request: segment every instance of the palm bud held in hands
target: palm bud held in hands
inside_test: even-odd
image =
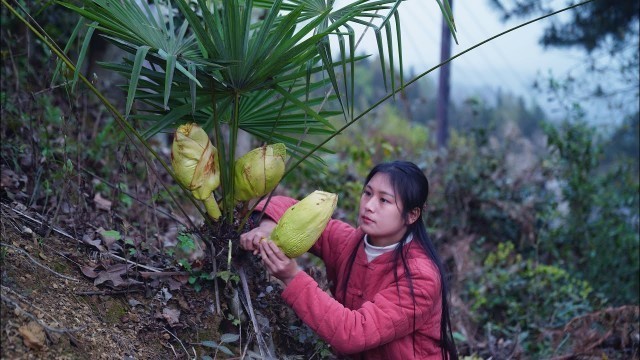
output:
[[[290,258],[296,258],[309,250],[318,239],[329,221],[336,207],[338,196],[332,193],[316,190],[294,205],[287,209],[273,230],[270,237],[272,241],[282,249],[285,254]]]
[[[234,198],[238,201],[246,201],[266,195],[274,189],[284,175],[285,168],[286,146],[280,143],[270,145],[266,145],[252,150],[236,160],[234,175]]]
[[[201,127],[194,123],[180,125],[175,133],[174,140],[172,145],[171,162],[176,175],[176,180],[182,185],[191,191],[195,198],[204,202],[207,212],[212,218],[216,220],[222,215],[214,196],[213,192],[220,184],[220,172],[218,160],[218,152],[211,142],[207,134]]]

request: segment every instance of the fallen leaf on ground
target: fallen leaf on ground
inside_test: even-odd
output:
[[[96,286],[109,281],[112,283],[112,286],[117,287],[121,285],[125,284],[125,282],[121,275],[125,275],[130,266],[131,265],[125,264],[116,264],[99,273],[98,277],[93,281]]]
[[[103,247],[100,239],[93,239],[93,237],[92,236],[88,234],[84,234],[82,238],[82,241],[87,244],[95,247],[102,252],[106,251],[106,248]]]
[[[94,267],[86,265],[82,266],[80,268],[83,274],[88,277],[94,279],[99,276],[99,272],[97,272],[95,271],[96,267],[94,265]]]
[[[103,198],[100,193],[96,193],[93,200],[96,206],[96,209],[100,210],[111,211],[112,201]]]
[[[32,321],[27,324],[19,327],[18,332],[22,335],[23,339],[25,345],[35,350],[39,350],[43,348],[45,344],[46,335],[43,328],[36,321]]]
[[[174,325],[179,323],[180,310],[167,307],[163,309],[163,311],[162,315],[169,324],[169,325],[173,327]]]

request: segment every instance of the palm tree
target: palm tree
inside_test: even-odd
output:
[[[336,130],[328,119],[337,115],[353,118],[353,87],[357,61],[363,57],[356,55],[357,27],[372,29],[376,35],[385,83],[388,77],[392,91],[402,86],[402,56],[395,56],[392,49],[395,40],[401,55],[398,8],[403,0],[359,0],[336,8],[334,0],[175,0],[175,6],[160,1],[149,7],[146,1],[82,0],[82,8],[75,1],[63,0],[59,2],[89,21],[85,49],[94,30],[98,30],[111,42],[133,56],[120,62],[103,64],[106,68],[122,74],[128,80],[125,115],[143,125],[139,131],[147,138],[187,122],[195,122],[214,134],[214,143],[219,152],[221,179],[220,195],[224,217],[230,223],[233,216],[233,179],[235,151],[239,130],[243,130],[264,143],[283,142],[290,155],[313,166],[322,165],[316,151],[328,151],[310,140],[310,135],[330,136]],[[144,109],[131,114],[134,101],[145,103]],[[396,57],[400,66],[400,85],[396,81],[394,70]],[[451,19],[447,4],[437,0],[446,18]],[[335,57],[331,45],[332,38],[339,43],[339,53]]]

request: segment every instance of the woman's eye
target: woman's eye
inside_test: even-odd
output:
[[[363,194],[367,196],[371,196],[371,192],[367,190],[366,190],[362,192],[364,193]]]
[[[387,199],[383,198],[381,198],[380,201],[384,203],[387,203],[389,201]]]

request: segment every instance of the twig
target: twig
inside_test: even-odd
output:
[[[507,358],[507,360],[509,360],[513,359],[516,354],[516,350],[518,349],[519,341],[519,336],[515,336],[515,341],[512,349],[511,352]],[[520,330],[518,326],[518,333],[520,333]]]
[[[153,278],[164,277],[177,276],[181,276],[190,275],[190,273],[189,272],[179,271],[174,271],[170,272],[138,272],[141,277],[146,278]]]
[[[167,343],[167,344],[171,349],[173,351],[175,359],[176,358],[178,358],[178,356],[173,345],[171,343]]]
[[[588,355],[588,353],[584,352],[576,352],[578,353],[573,353],[565,355],[554,357],[550,359],[552,360],[567,360],[579,358],[582,355]]]
[[[127,192],[122,190],[117,186],[111,183],[97,175],[87,170],[81,166],[79,166],[80,170],[93,177],[99,180],[104,184],[111,188],[119,191],[123,194],[141,204],[151,209],[155,212],[162,214],[186,227],[188,225],[185,222],[173,215],[163,210],[159,209],[155,207],[155,201],[153,206],[139,199],[135,196]]]
[[[119,260],[126,262],[135,266],[149,270],[153,272],[162,272],[162,270],[157,268],[152,267],[140,264],[124,258],[114,254],[110,253],[105,253],[108,255]]]
[[[188,359],[190,356],[186,348],[180,339],[165,327],[164,330],[176,339],[179,343],[187,355]],[[169,344],[170,346],[170,343]],[[175,351],[174,352],[175,354]],[[177,354],[176,355],[177,357]]]
[[[42,245],[49,250],[57,254],[57,255],[78,266],[82,266],[82,265],[65,255],[51,246],[50,246],[45,243]]]
[[[244,359],[248,350],[248,348],[252,340],[253,334],[254,333],[249,333],[249,335],[245,346],[241,356],[240,359]]]
[[[220,305],[219,288],[217,279],[214,278],[214,284],[215,306],[215,314],[217,315],[222,313],[222,311]],[[217,274],[218,269],[217,268],[217,260],[215,254],[215,248],[211,242],[210,249],[211,247],[212,269],[213,267],[212,272],[213,274]]]
[[[85,326],[78,328],[69,329],[67,328],[57,328],[51,327],[44,323],[32,314],[21,308],[18,303],[10,299],[6,296],[0,295],[1,300],[9,305],[11,305],[20,311],[20,313],[26,316],[34,321],[48,331],[59,333],[68,333],[82,331],[87,327]]]
[[[114,258],[151,271],[156,272],[162,272],[162,270],[160,269],[144,265],[131,261],[117,255],[109,253],[105,253]],[[39,225],[43,225],[43,222],[10,207],[4,204],[1,205],[6,208],[11,210],[17,214],[26,218],[34,222]],[[71,235],[57,228],[52,226],[51,229],[55,232],[75,241],[82,243],[82,242]]]
[[[117,295],[130,293],[137,292],[142,292],[145,290],[143,289],[130,289],[126,290],[119,290],[109,291],[105,290],[103,291],[85,291],[75,292],[74,294],[83,296],[102,295]]]
[[[32,97],[33,95],[34,97],[41,94],[42,93],[46,92],[50,92],[56,89],[57,88],[65,86],[69,84],[70,83],[66,81],[62,83],[61,84],[46,88],[43,89],[39,91],[32,93]]]
[[[10,288],[0,284],[0,288],[3,290],[8,291],[19,298],[21,301],[33,308],[40,311],[43,314],[47,316],[57,324],[59,324],[59,321],[52,316],[46,311],[42,309],[28,301],[26,297],[18,293]]]
[[[19,248],[9,244],[3,243],[0,242],[1,247],[2,246],[11,248],[25,255],[33,262],[38,266],[62,278],[76,282],[79,282],[79,280],[59,273],[40,263],[27,252]]]
[[[152,218],[156,229],[160,229],[158,221],[158,217],[156,213],[159,210],[156,205],[156,200],[153,200],[153,195],[152,197],[151,204],[153,212]],[[149,191],[152,195],[156,190],[156,185],[152,180],[152,176],[147,176],[147,181],[149,185]],[[165,250],[165,242],[160,240],[159,234],[156,238],[156,244],[161,250],[161,252],[164,256]],[[152,174],[148,168],[151,165],[147,163],[144,165],[147,167],[147,174]],[[147,230],[147,227],[145,227],[145,235]]]
[[[267,358],[272,359],[276,358],[271,354],[267,345],[262,335],[259,325],[255,316],[253,308],[251,302],[250,293],[248,288],[246,275],[243,267],[241,266],[239,270],[239,274],[242,284],[242,288],[245,298],[241,297],[240,298],[243,304],[247,309],[249,313],[256,335],[258,342],[260,352],[262,357],[265,357],[265,353],[267,354]]]
[[[9,206],[5,204],[2,204],[2,206],[27,219],[34,222],[42,227],[43,223],[43,222],[32,217],[18,210],[14,209]],[[78,241],[77,239],[62,230],[52,227],[53,231],[70,239]]]
[[[45,233],[44,238],[48,238],[54,226],[53,225],[57,220],[61,206],[63,198],[62,197],[66,195],[68,186],[69,186],[69,181],[64,181],[64,186],[63,184],[62,192],[59,193],[59,196],[57,200],[53,217],[51,221],[49,221],[49,225]],[[66,135],[62,137],[64,138],[62,139],[66,139]],[[66,152],[66,142],[65,144],[65,152]],[[66,153],[65,153],[65,157],[66,157]]]

